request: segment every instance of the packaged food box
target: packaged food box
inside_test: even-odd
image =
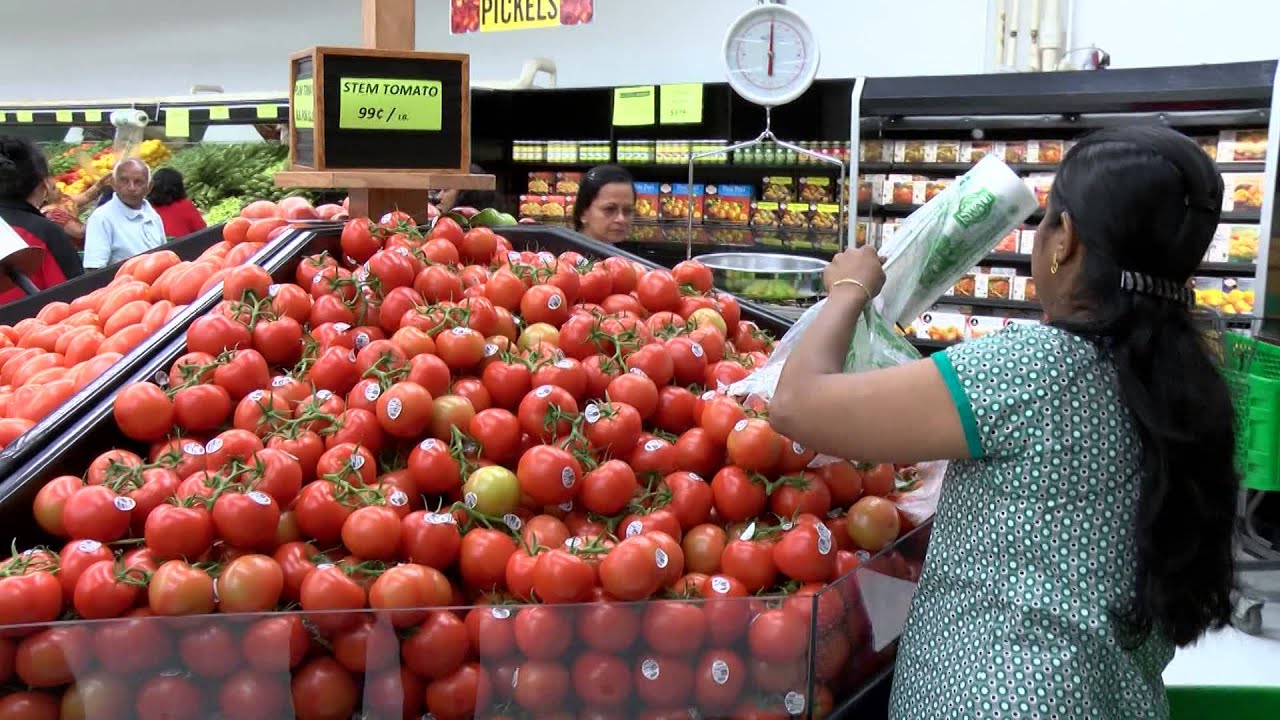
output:
[[[1019,230],[1018,253],[1029,255],[1033,252],[1036,234],[1036,230],[1033,228]]]
[[[660,187],[659,214],[660,218],[666,220],[687,220],[689,213],[690,193],[688,184],[684,183],[669,184],[664,182]],[[693,205],[692,210],[694,223],[701,223],[703,219],[705,195],[705,186],[701,184],[693,185],[692,201]]]
[[[707,222],[737,225],[747,225],[749,221],[753,191],[752,185],[734,184],[732,185],[707,185],[705,190],[704,213]]]
[[[803,202],[816,203],[825,203],[830,202],[834,199],[833,178],[822,176],[815,177],[807,176],[798,178],[798,199]]]
[[[556,140],[547,142],[547,150],[546,161],[549,163],[574,163],[579,162],[579,149],[580,141],[574,140]]]
[[[922,314],[915,326],[916,334],[918,338],[947,342],[958,342],[965,338],[968,321],[967,316],[957,313],[937,311],[929,311]]]
[[[645,164],[655,163],[656,154],[655,142],[651,140],[617,140],[617,162],[624,165]]]
[[[755,241],[753,233],[748,228],[728,227],[707,227],[707,235],[710,242],[716,245],[733,245],[740,246],[753,244]]]
[[[981,273],[975,276],[974,297],[994,299],[1010,299],[1013,278],[1013,274]]]
[[[1020,230],[1016,228],[998,241],[993,249],[994,253],[1018,253],[1020,234]]]
[[[1204,152],[1212,159],[1218,160],[1218,136],[1209,136],[1207,137],[1197,137],[1193,138]]]
[[[890,243],[901,228],[901,220],[896,218],[891,218],[883,221],[880,226],[879,242],[882,247]]]
[[[837,231],[840,218],[840,208],[839,204],[823,203],[817,203],[809,205],[809,226],[811,230],[822,232],[833,232]]]
[[[1226,278],[1208,277],[1194,277],[1194,291],[1196,303],[1216,310],[1224,315],[1250,315],[1254,313],[1255,293],[1253,278],[1231,277]]]
[[[557,172],[555,175],[555,192],[568,195],[577,195],[583,175],[581,172]]]
[[[785,239],[784,234],[778,228],[760,227],[751,229],[756,243],[772,247],[783,247],[785,243]]]
[[[794,199],[795,195],[794,179],[786,176],[772,176],[763,178],[761,194],[761,200],[776,202],[785,202]]]
[[[545,141],[537,141],[521,140],[519,141],[514,141],[512,147],[512,157],[515,162],[545,162],[547,147]]]
[[[828,233],[829,234],[816,235],[812,236],[812,244],[815,249],[827,252],[835,253],[840,251],[840,242],[837,235]]]
[[[651,242],[660,241],[664,239],[661,227],[655,224],[633,224],[629,232],[628,239],[636,241],[647,242]]]
[[[1033,326],[1043,324],[1038,320],[1030,318],[1016,317],[1008,317],[1003,319],[1004,328],[1013,325]]]
[[[943,163],[955,163],[960,162],[961,143],[958,141],[937,141],[935,144],[934,157],[934,162]]]
[[[984,336],[1001,330],[1005,327],[1007,318],[982,315],[973,315],[968,318],[966,325],[966,339],[978,339]]]
[[[865,205],[876,201],[874,198],[879,194],[874,188],[882,187],[884,180],[884,176],[865,176],[859,180],[856,201],[856,205]]]
[[[1257,210],[1261,208],[1264,190],[1264,179],[1261,173],[1222,173],[1225,189],[1222,211],[1226,212],[1246,210]]]
[[[658,210],[660,198],[660,184],[655,182],[638,182],[633,184],[636,200],[634,211],[634,217],[639,220],[656,220],[658,216]]]
[[[565,195],[565,215],[566,219],[571,219],[575,211],[576,199],[576,195]]]
[[[1214,241],[1211,245],[1210,252],[1214,252],[1215,245],[1220,245],[1220,260],[1216,254],[1214,259],[1209,260],[1216,262],[1256,262],[1258,255],[1258,247],[1260,230],[1258,225],[1244,224],[1223,224],[1218,227]]]
[[[926,181],[924,187],[924,194],[923,201],[927,202],[933,199],[937,195],[946,189],[955,180],[951,179],[940,178]]]
[[[895,141],[889,140],[865,140],[860,142],[859,147],[859,160],[863,162],[893,162]]]
[[[563,195],[546,195],[541,197],[541,204],[542,218],[547,220],[556,221],[564,221],[569,215],[569,209],[567,197]]]
[[[521,217],[534,218],[542,218],[542,207],[541,196],[535,195],[522,195],[519,197],[518,214]]]
[[[1011,141],[1005,143],[1004,156],[1005,163],[1028,163],[1028,143],[1025,141]]]
[[[751,214],[750,223],[752,227],[769,229],[780,227],[781,219],[781,203],[770,201],[759,201],[751,203]]]
[[[1005,160],[1005,147],[1003,142],[985,141],[962,142],[960,154],[960,162],[969,163],[976,163],[989,154]]]
[[[882,193],[882,203],[897,205],[918,205],[923,203],[925,181],[917,181],[914,176],[906,175],[889,175],[885,183],[886,192]]]
[[[905,163],[931,163],[936,162],[937,143],[933,141],[907,140],[895,142],[894,150],[894,162]]]
[[[1265,160],[1267,149],[1267,131],[1262,128],[1252,130],[1225,130],[1220,132],[1218,137],[1216,159],[1220,162],[1261,162]]]
[[[1017,276],[1013,278],[1013,283],[1010,298],[1014,300],[1025,301],[1037,301],[1038,299],[1034,278],[1027,276]]]
[[[801,203],[779,203],[780,227],[785,230],[807,230],[809,226],[809,205]]]
[[[1033,140],[1027,142],[1026,162],[1044,164],[1060,164],[1065,150],[1065,143],[1061,140]]]
[[[577,151],[577,162],[598,164],[601,163],[607,163],[611,161],[612,147],[611,141],[607,140],[591,140],[589,141],[579,141]]]
[[[1045,173],[1036,173],[1028,176],[1025,181],[1027,185],[1033,192],[1039,205],[1042,209],[1046,207],[1049,194],[1053,183],[1054,175]]]
[[[967,273],[956,281],[946,294],[961,297],[974,297],[976,288],[976,278],[978,274],[975,270]]]
[[[556,182],[556,173],[548,171],[540,171],[538,172],[529,172],[527,187],[528,193],[538,195],[552,193]]]

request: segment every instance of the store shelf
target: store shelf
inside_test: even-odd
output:
[[[920,349],[941,350],[956,344],[962,341],[947,341],[913,337],[909,337],[908,340],[914,346]]]
[[[1008,299],[1004,298],[981,298],[968,296],[948,295],[940,298],[936,301],[936,305],[959,306],[982,308],[1034,311],[1040,311],[1042,308],[1039,302]]]
[[[1254,223],[1259,223],[1261,220],[1261,210],[1240,210],[1221,213],[1221,223],[1239,223],[1243,224]]]
[[[1253,277],[1257,271],[1255,263],[1235,262],[1205,262],[1200,265],[1196,272],[1196,275],[1234,277]]]

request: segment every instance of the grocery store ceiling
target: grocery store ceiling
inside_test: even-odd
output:
[[[0,30],[0,68],[33,67],[28,75],[7,74],[0,82],[0,98],[18,100],[185,94],[194,83],[217,84],[229,92],[279,90],[285,85],[286,55],[293,50],[316,44],[346,45],[359,43],[360,3],[355,0],[312,0],[306,4],[271,0],[221,0],[214,2],[143,0],[61,0],[55,3],[9,0]],[[722,32],[732,17],[755,3],[751,0],[597,0],[595,21],[589,26],[458,36],[449,35],[448,0],[418,0],[418,48],[472,53],[475,80],[514,78],[525,59],[542,55],[557,62],[561,87],[722,79],[718,56]],[[789,5],[808,16],[823,45],[822,76],[970,73],[990,69],[994,0],[790,0]],[[1077,0],[1077,46],[1096,43],[1111,52],[1115,67],[1260,59],[1280,55],[1274,28],[1280,25],[1280,1],[1236,0],[1230,16],[1249,20],[1206,35],[1204,9],[1197,5],[1172,6],[1152,0]]]

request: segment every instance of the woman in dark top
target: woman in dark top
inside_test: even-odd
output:
[[[199,210],[186,196],[183,178],[178,170],[171,168],[160,168],[152,175],[152,187],[147,197],[153,208],[162,219],[166,236],[170,238],[176,238],[185,236],[205,228],[206,224]]]
[[[44,205],[48,191],[49,168],[45,156],[29,139],[0,134],[0,216],[27,244],[46,250],[42,265],[30,278],[37,287],[43,290],[84,273],[80,258],[67,234],[60,227],[43,216],[39,208]],[[14,289],[0,295],[0,305],[24,297],[22,291]]]
[[[632,175],[624,168],[614,165],[600,165],[588,171],[580,184],[572,217],[574,229],[600,242],[614,244],[626,240],[631,228],[636,202]]]

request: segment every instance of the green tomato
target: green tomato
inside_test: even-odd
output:
[[[520,491],[518,479],[514,473],[502,466],[489,466],[478,469],[471,474],[463,486],[463,496],[465,501],[477,511],[490,517],[501,517],[518,509],[520,501]],[[474,494],[474,504],[470,501]]]

